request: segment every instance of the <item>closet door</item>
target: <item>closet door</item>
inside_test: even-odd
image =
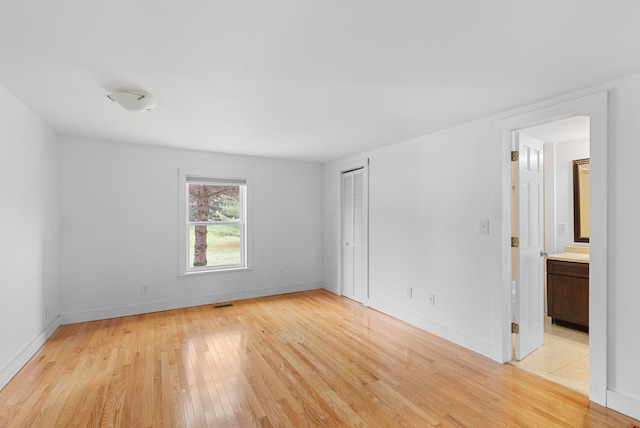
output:
[[[368,266],[367,243],[367,219],[366,184],[365,167],[342,173],[342,291],[342,295],[363,303],[367,296],[367,278]]]

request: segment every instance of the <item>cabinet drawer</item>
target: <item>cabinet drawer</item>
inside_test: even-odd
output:
[[[553,274],[569,276],[583,278],[589,278],[589,263],[582,263],[553,260],[547,259],[547,274]]]

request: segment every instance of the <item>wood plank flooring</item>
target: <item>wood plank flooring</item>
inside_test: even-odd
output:
[[[501,365],[378,312],[322,290],[234,302],[232,306],[216,308],[212,305],[64,326],[60,327],[24,368],[0,392],[0,427],[357,427],[632,427],[640,422],[589,402],[587,397],[509,365]]]

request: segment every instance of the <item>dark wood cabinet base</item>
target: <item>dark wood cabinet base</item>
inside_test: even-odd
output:
[[[553,323],[579,329],[583,331],[588,331],[589,323],[589,263],[572,262],[547,259],[547,284],[548,314],[552,319]]]
[[[588,333],[589,331],[589,327],[587,326],[577,324],[557,319],[552,318],[552,324],[558,325],[559,326],[568,328]]]

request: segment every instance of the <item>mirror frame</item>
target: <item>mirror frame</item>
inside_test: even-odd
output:
[[[581,222],[582,214],[580,208],[580,190],[579,169],[580,165],[589,165],[590,158],[582,159],[573,160],[573,173],[574,219],[574,242],[582,242],[589,243],[589,236],[581,236]]]

